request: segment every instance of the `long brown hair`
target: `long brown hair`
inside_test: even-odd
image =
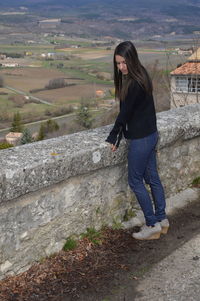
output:
[[[148,93],[151,94],[153,89],[151,80],[146,70],[139,60],[137,51],[135,47],[131,41],[127,41],[120,43],[115,49],[113,58],[114,72],[115,97],[121,100],[124,100],[127,94],[129,86],[132,82],[137,81],[140,86]],[[125,81],[124,79],[123,81],[124,77],[122,73],[118,68],[116,62],[116,58],[115,60],[116,55],[118,55],[122,56],[125,60],[127,66],[128,72],[128,73],[125,77]]]

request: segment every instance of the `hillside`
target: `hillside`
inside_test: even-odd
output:
[[[21,33],[29,32],[33,33],[52,32],[52,26],[46,24],[45,28],[38,27],[38,21],[48,18],[61,18],[61,23],[54,27],[53,32],[59,32],[76,37],[93,38],[103,38],[109,36],[114,38],[127,39],[176,39],[184,36],[190,38],[195,32],[200,31],[199,19],[200,15],[200,4],[198,0],[170,0],[166,1],[154,0],[124,0],[123,3],[118,0],[78,0],[74,1],[70,0],[60,0],[56,1],[52,0],[8,0],[1,4],[0,15],[0,34],[13,32],[13,28]]]

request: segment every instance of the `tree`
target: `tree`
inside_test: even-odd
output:
[[[0,87],[3,87],[4,85],[4,80],[2,76],[0,76]]]
[[[43,122],[40,126],[39,132],[37,140],[42,140],[46,137],[48,133],[53,133],[51,132],[57,131],[59,130],[59,126],[56,121],[50,119],[45,122]]]
[[[55,131],[59,130],[59,126],[55,120],[50,119],[46,121],[45,124],[45,131],[46,135],[47,133],[51,133]]]
[[[77,122],[82,126],[87,129],[91,128],[93,121],[91,114],[89,111],[88,105],[87,107],[84,103],[81,103],[80,107],[77,113]]]
[[[44,123],[41,123],[38,135],[37,140],[38,141],[43,140],[45,137],[45,127]]]
[[[33,140],[29,129],[27,128],[26,127],[23,131],[23,135],[21,139],[21,144],[25,144],[33,142]]]
[[[51,80],[50,80],[48,84],[48,85],[45,86],[46,89],[53,89],[62,88],[66,86],[65,79],[63,78],[56,78]]]
[[[23,125],[21,120],[21,116],[19,112],[15,113],[14,114],[12,124],[12,126],[10,130],[12,132],[22,132],[23,130]]]

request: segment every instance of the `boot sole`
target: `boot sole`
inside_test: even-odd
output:
[[[153,234],[150,236],[146,238],[137,238],[133,236],[134,239],[141,240],[152,240],[159,239],[161,234],[161,232],[160,232]]]

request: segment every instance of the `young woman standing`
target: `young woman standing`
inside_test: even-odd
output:
[[[106,140],[111,144],[111,150],[116,152],[123,134],[125,138],[129,140],[128,161],[128,182],[137,199],[144,214],[146,223],[138,233],[133,233],[134,239],[158,239],[161,233],[167,233],[169,226],[169,222],[166,217],[165,208],[166,207],[163,187],[160,180],[157,169],[155,148],[158,140],[158,135],[156,121],[156,116],[152,91],[152,83],[146,70],[140,63],[136,49],[132,42],[126,41],[119,44],[114,51],[113,64],[114,62],[114,81],[116,98],[120,100],[120,111],[116,119],[114,126]],[[144,181],[151,187],[152,200],[145,186]]]

